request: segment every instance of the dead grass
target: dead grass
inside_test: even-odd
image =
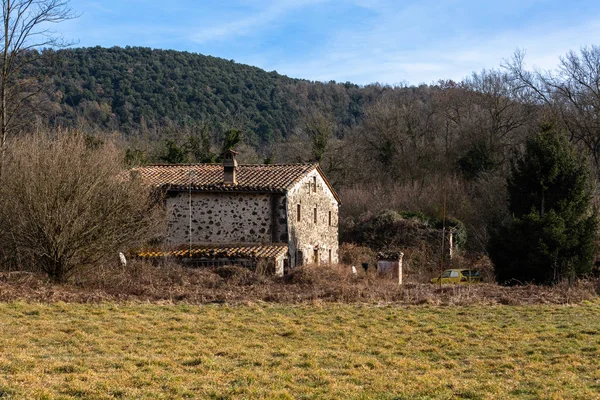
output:
[[[600,308],[598,302],[573,306],[542,305],[510,307],[409,307],[337,304],[271,305],[173,305],[104,303],[88,305],[59,303],[47,304],[14,302],[0,304],[0,399],[113,399],[117,398],[290,399],[592,399],[600,399]]]
[[[287,303],[337,302],[346,303],[394,303],[410,305],[424,304],[439,305],[490,305],[571,304],[597,298],[600,289],[598,281],[579,281],[572,285],[563,284],[552,287],[529,285],[517,287],[503,287],[495,284],[487,283],[459,286],[439,286],[426,283],[408,283],[400,287],[389,279],[377,276],[372,270],[366,274],[359,266],[357,276],[353,275],[350,267],[345,265],[323,266],[309,266],[301,268],[282,278],[265,276],[237,267],[222,267],[215,270],[186,268],[175,264],[156,266],[135,260],[125,268],[116,267],[97,270],[84,276],[77,277],[71,284],[54,284],[42,276],[30,273],[14,272],[0,274],[0,301],[12,301],[98,303],[104,301],[118,301],[163,302],[201,304],[216,302],[239,303],[254,302]]]

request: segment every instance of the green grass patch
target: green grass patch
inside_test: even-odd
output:
[[[600,398],[600,305],[594,302],[574,306],[416,307],[346,305],[266,305],[246,306],[204,305],[64,304],[0,303],[0,399],[58,398],[62,399],[167,398],[242,398],[449,399],[528,398],[533,399]]]

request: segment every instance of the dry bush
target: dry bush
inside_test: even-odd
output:
[[[162,219],[159,215],[159,207],[151,198],[149,189],[136,180],[123,179],[124,167],[122,154],[111,141],[90,141],[81,133],[64,131],[52,136],[48,134],[37,134],[20,137],[10,141],[1,167],[0,186],[0,247],[4,261],[22,268],[32,265],[48,274],[53,280],[66,281],[78,270],[97,266],[106,263],[119,252],[139,245],[151,235]]]
[[[403,266],[403,274],[406,278],[406,283],[427,283],[435,276],[439,275],[440,263],[440,255],[439,250],[433,249],[423,242],[420,246],[404,249]]]
[[[426,180],[400,183],[357,185],[340,189],[340,196],[344,205],[340,210],[342,219],[346,224],[357,220],[360,216],[367,212],[374,214],[387,209],[402,211],[421,212],[427,216],[442,217],[442,213],[444,198],[444,188],[446,188],[447,204],[447,214],[461,220],[467,215],[471,215],[471,199],[468,193],[466,182],[457,177],[445,178],[441,176],[433,176]]]
[[[445,188],[446,194],[447,216],[455,218],[463,222],[467,229],[467,249],[474,251],[484,251],[487,244],[488,226],[494,226],[507,212],[506,199],[506,179],[500,175],[482,174],[476,181],[468,182],[457,176],[446,177],[440,176],[432,176],[427,179],[404,183],[374,184],[360,184],[340,189],[343,206],[340,210],[340,230],[342,234],[350,230],[366,215],[374,215],[386,209],[398,211],[420,212],[430,217],[442,218]]]
[[[425,283],[408,283],[400,286],[393,280],[370,271],[366,273],[360,268],[354,276],[349,265],[309,265],[295,269],[285,277],[266,277],[249,270],[243,271],[237,267],[227,267],[219,271],[203,268],[190,268],[167,261],[157,266],[141,260],[132,260],[125,268],[116,263],[75,275],[70,284],[55,283],[43,275],[30,273],[0,273],[0,301],[20,300],[50,302],[62,301],[69,302],[132,301],[202,304],[215,302],[244,303],[261,301],[288,304],[322,302],[329,302],[413,305],[423,304],[440,305],[496,305],[563,304],[575,303],[587,300],[597,301],[600,288],[600,281],[578,281],[572,285],[564,283],[551,287],[529,285],[525,286],[505,287],[496,284],[448,285],[441,286]]]
[[[233,265],[228,266],[223,266],[217,267],[214,271],[217,275],[226,280],[231,284],[235,286],[238,285],[253,285],[263,283],[265,282],[265,275],[261,272],[252,271],[246,268]]]
[[[340,264],[329,264],[325,265],[309,264],[294,269],[282,279],[287,284],[295,284],[307,286],[325,287],[334,283],[345,283],[355,278],[351,266]],[[364,274],[364,270],[357,268],[357,277],[359,269],[362,275]]]
[[[342,243],[339,249],[340,259],[343,264],[356,266],[357,268],[361,267],[361,263],[367,263],[371,266],[376,265],[377,261],[376,255],[374,251],[368,247],[364,246],[357,245],[352,243]]]

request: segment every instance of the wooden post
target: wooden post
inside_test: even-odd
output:
[[[403,252],[400,252],[399,255],[398,264],[397,269],[398,267],[398,284],[401,285],[402,285],[402,276],[403,270],[402,272],[403,260]]]

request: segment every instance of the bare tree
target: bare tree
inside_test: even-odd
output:
[[[20,267],[40,269],[56,280],[64,281],[75,273],[116,259],[117,253],[137,248],[149,238],[160,234],[161,208],[159,202],[153,201],[150,189],[137,179],[130,178],[124,167],[123,153],[111,141],[99,142],[92,146],[83,134],[66,132],[26,135],[10,139],[3,173],[0,177],[0,253],[4,260],[3,264],[9,263]]]
[[[0,39],[2,67],[0,73],[0,141],[1,155],[4,156],[8,136],[12,133],[17,132],[23,128],[23,118],[19,118],[24,108],[43,88],[43,81],[42,77],[22,78],[22,72],[27,66],[41,59],[41,54],[38,50],[45,48],[62,47],[68,45],[61,36],[50,30],[50,25],[77,17],[70,8],[67,0],[2,0],[2,8],[3,14],[1,35]]]
[[[547,105],[560,120],[570,135],[571,141],[585,148],[593,158],[596,168],[600,173],[600,46],[582,47],[579,54],[571,51],[561,58],[558,68],[554,71],[544,71],[538,70],[528,71],[525,67],[525,52],[517,51],[511,60],[507,61],[504,65],[518,84],[521,91],[528,94],[536,99],[538,103]]]
[[[330,142],[333,138],[335,131],[335,125],[332,113],[323,112],[315,109],[311,109],[304,114],[302,127],[301,125],[302,132],[309,140],[311,147],[311,159],[318,162],[321,162],[328,149]]]
[[[475,149],[482,149],[491,156],[490,160],[497,168],[506,164],[507,156],[520,144],[524,143],[531,126],[535,125],[537,108],[527,94],[519,89],[515,82],[507,72],[495,70],[484,70],[478,73],[474,73],[468,78],[463,81],[463,86],[470,91],[469,97],[471,97],[470,126],[462,126],[462,141],[466,151],[475,151]]]
[[[425,100],[426,95],[410,88],[405,91],[387,96],[383,96],[365,111],[365,116],[362,124],[358,132],[358,141],[363,145],[365,156],[376,162],[379,175],[388,179],[396,180],[409,179],[413,181],[423,177],[429,172],[438,169],[440,151],[436,148],[435,136],[439,128],[439,118],[431,103]]]

